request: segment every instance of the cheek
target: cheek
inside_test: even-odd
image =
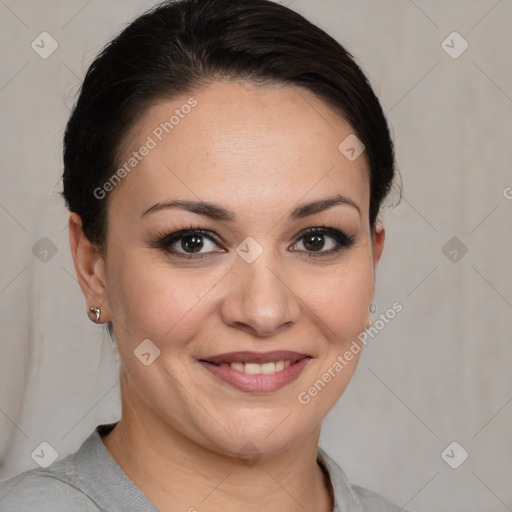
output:
[[[149,338],[157,342],[169,337],[179,339],[187,336],[187,332],[192,333],[193,326],[200,323],[198,316],[207,302],[202,300],[215,283],[215,275],[191,269],[181,270],[174,268],[163,259],[159,261],[145,257],[137,251],[127,251],[116,259],[116,266],[112,269],[109,287],[109,300],[112,304],[113,315],[128,331],[128,336],[138,339]]]
[[[364,328],[368,319],[368,307],[372,299],[374,291],[374,274],[372,262],[367,258],[355,254],[346,265],[340,265],[331,269],[321,276],[310,277],[311,285],[307,294],[308,304],[319,317],[326,328],[326,338],[331,339],[345,340],[349,337],[357,336]]]

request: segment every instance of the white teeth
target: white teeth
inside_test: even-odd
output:
[[[262,366],[256,363],[245,363],[245,373],[253,375],[256,374],[263,373],[260,371]]]
[[[283,370],[291,365],[291,361],[279,360],[281,361],[270,362],[261,364],[255,363],[244,363],[236,362],[229,365],[234,370],[245,373],[250,375],[265,374],[273,374],[279,372]]]
[[[269,362],[260,365],[260,372],[264,374],[271,374],[276,372],[276,364],[273,362]]]
[[[245,372],[245,367],[244,363],[232,363],[231,366],[231,368],[237,371],[241,372]]]

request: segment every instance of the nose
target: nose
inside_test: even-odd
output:
[[[277,265],[275,260],[266,256],[265,250],[254,262],[248,263],[241,258],[237,260],[231,273],[229,285],[221,307],[221,315],[225,324],[235,328],[241,329],[255,336],[262,337],[268,337],[292,325],[298,320],[300,313],[300,300],[283,266]]]

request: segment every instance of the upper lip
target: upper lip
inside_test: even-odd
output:
[[[245,363],[256,363],[261,364],[278,361],[290,361],[294,363],[300,360],[311,356],[301,353],[290,351],[281,350],[262,353],[246,351],[232,352],[199,359],[202,361],[218,364]]]

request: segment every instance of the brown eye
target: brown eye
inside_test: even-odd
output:
[[[322,234],[315,234],[313,235],[309,235],[305,237],[303,243],[307,251],[314,251],[323,249],[325,245],[325,236]]]
[[[309,253],[313,256],[320,256],[326,254],[331,254],[350,246],[354,243],[354,237],[349,237],[340,231],[332,228],[322,227],[308,229],[297,238],[304,247],[304,251]],[[293,249],[297,251],[302,251],[302,249]]]
[[[195,253],[199,252],[204,245],[202,236],[193,235],[189,235],[181,238],[181,247],[185,252],[189,251]]]
[[[219,251],[219,245],[215,240],[215,235],[211,232],[199,229],[190,229],[186,230],[182,230],[162,236],[153,246],[161,249],[171,255],[179,257],[199,259],[207,256],[213,253],[224,252],[221,248]]]

